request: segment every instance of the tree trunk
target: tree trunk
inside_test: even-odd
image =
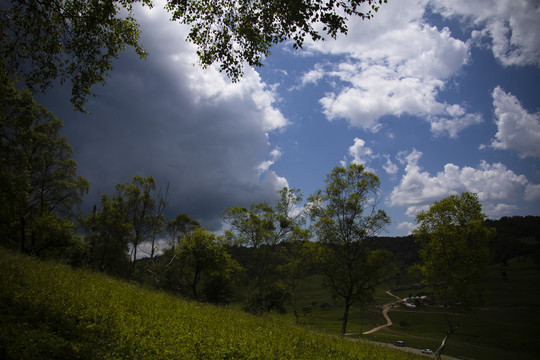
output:
[[[90,246],[89,255],[90,263],[92,270],[94,267],[94,256],[95,248],[97,243],[96,226],[97,207],[95,204],[93,207],[92,213],[92,217],[90,221]]]
[[[345,299],[345,309],[343,317],[343,321],[342,325],[341,336],[344,336],[346,333],[348,319],[350,306],[350,299]]]
[[[447,342],[450,336],[451,335],[455,332],[455,328],[454,326],[450,324],[449,326],[449,330],[446,334],[440,346],[435,353],[435,355],[436,359],[440,360],[443,352],[447,344]]]
[[[153,235],[151,242],[151,248],[150,259],[152,263],[153,263],[155,252],[155,235]]]
[[[154,283],[155,287],[159,289],[159,279],[156,270],[156,260],[154,259],[155,253],[155,243],[156,233],[154,232],[151,243],[151,249],[150,258],[151,268],[147,269],[152,275],[154,280]]]
[[[260,278],[259,281],[259,289],[261,300],[262,312],[265,316],[268,312],[268,307],[267,300],[265,295],[265,291],[264,282],[262,278]]]
[[[36,256],[37,254],[36,244],[37,238],[34,228],[30,232],[30,246],[29,253],[32,255]]]
[[[194,277],[191,286],[194,298],[196,299],[198,298],[197,287],[200,278],[201,272],[201,267],[198,263],[196,266]]]
[[[363,327],[362,326],[364,318],[363,319],[363,314],[362,310],[363,310],[362,306],[360,306],[360,333],[359,337],[362,338],[363,330],[362,331]]]
[[[128,281],[131,281],[135,268],[135,263],[137,255],[137,253],[138,241],[134,241],[133,244],[132,254],[133,254],[132,258],[132,262],[130,267],[128,277]]]
[[[106,267],[105,264],[105,258],[107,250],[108,249],[104,249],[104,252],[103,250],[100,258],[99,269],[100,272],[104,272]],[[92,270],[94,268],[93,264],[92,266]],[[92,261],[93,263],[93,258]]]
[[[262,288],[261,287],[260,292],[261,300],[262,312],[265,316],[268,312],[268,306],[266,297],[264,293],[264,289]]]
[[[294,295],[293,294],[292,300],[292,304],[294,315],[296,320],[296,324],[298,324],[300,323],[298,310],[297,309],[296,299]]]
[[[21,234],[21,251],[22,253],[26,253],[27,252],[26,247],[26,239],[25,224],[25,220],[24,216],[20,216],[21,228],[20,226]]]
[[[455,332],[456,328],[451,315],[448,312],[448,306],[446,303],[444,307],[445,311],[445,318],[448,325],[448,331],[445,336],[440,346],[435,353],[435,355],[436,359],[440,360],[443,352],[446,346],[448,340],[450,336],[451,335]]]

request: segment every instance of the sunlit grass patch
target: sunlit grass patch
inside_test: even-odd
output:
[[[123,282],[105,276],[52,263],[46,263],[0,249],[0,271],[5,275],[0,278],[1,321],[0,330],[0,354],[7,359],[49,359],[53,358],[88,359],[414,359],[415,355],[357,342],[352,342],[288,323],[277,317],[257,317],[237,310],[192,302]]]

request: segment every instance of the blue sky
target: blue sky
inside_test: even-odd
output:
[[[226,207],[276,199],[276,191],[285,185],[301,189],[306,196],[323,187],[326,175],[336,166],[360,162],[381,178],[380,205],[393,219],[384,235],[406,236],[414,226],[414,215],[435,201],[465,191],[478,192],[485,213],[492,219],[515,215],[540,215],[540,2],[521,0],[436,1],[418,0],[389,0],[371,20],[350,20],[348,36],[317,43],[308,42],[302,51],[293,51],[290,43],[276,46],[262,69],[246,69],[244,79],[234,84],[213,68],[202,70],[196,63],[195,47],[185,41],[187,28],[171,21],[159,3],[152,9],[139,9],[136,14],[142,28],[142,43],[150,54],[146,61],[139,60],[131,49],[122,54],[105,86],[96,89],[97,96],[86,106],[91,115],[77,114],[70,108],[68,90],[58,87],[39,99],[66,123],[64,132],[74,149],[80,172],[90,180],[93,189],[85,201],[86,208],[97,202],[98,193],[111,193],[115,183],[127,181],[134,175],[154,176],[160,184],[170,183],[169,218],[183,211],[215,230],[221,229],[220,214]]]

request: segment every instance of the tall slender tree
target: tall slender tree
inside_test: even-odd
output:
[[[167,246],[163,251],[162,255],[157,262],[154,272],[159,282],[158,287],[170,291],[183,294],[185,289],[184,282],[185,264],[180,261],[177,250],[187,237],[188,234],[200,227],[200,223],[197,220],[191,219],[185,212],[177,215],[174,219],[168,220],[165,230],[165,236],[167,240]]]
[[[309,198],[309,211],[315,227],[318,240],[322,246],[322,270],[326,275],[334,295],[344,299],[344,310],[341,335],[346,333],[350,307],[354,305],[362,305],[371,299],[375,287],[388,277],[391,253],[381,250],[371,251],[367,245],[366,240],[380,232],[391,220],[383,210],[377,210],[377,198],[380,181],[376,175],[366,171],[362,165],[351,164],[347,167],[335,167],[326,179],[326,187],[318,191]]]
[[[145,178],[137,175],[129,182],[115,185],[115,193],[112,198],[115,205],[125,214],[132,229],[132,234],[130,238],[131,248],[131,264],[129,274],[130,278],[135,270],[138,249],[141,244],[152,240],[157,232],[159,232],[163,224],[163,210],[166,205],[166,200],[158,189],[155,181],[152,176]]]

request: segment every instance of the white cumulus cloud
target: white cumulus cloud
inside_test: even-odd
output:
[[[320,64],[316,64],[314,69],[310,70],[309,71],[304,73],[301,79],[301,84],[300,88],[301,88],[309,84],[316,84],[324,77],[325,73],[321,65]]]
[[[540,200],[540,184],[528,184],[525,191],[525,199],[529,201],[531,201]]]
[[[371,148],[365,146],[365,141],[358,138],[354,138],[354,143],[349,149],[349,155],[353,158],[352,162],[356,164],[366,164],[369,160],[373,158],[373,152]]]
[[[490,145],[496,149],[515,150],[523,157],[531,156],[532,157],[540,158],[540,113],[530,114],[523,108],[518,100],[514,95],[506,93],[502,88],[496,87],[493,92],[493,103],[495,110],[495,120],[498,130]]]
[[[405,221],[400,223],[395,227],[398,229],[403,229],[408,231],[408,235],[409,234],[418,226],[414,223]]]
[[[483,120],[479,114],[468,114],[460,104],[449,104],[439,101],[438,97],[448,81],[460,71],[469,61],[470,55],[469,50],[470,44],[453,37],[449,29],[430,26],[423,18],[428,1],[418,0],[405,0],[385,4],[372,20],[364,21],[356,19],[349,22],[349,35],[334,41],[310,44],[311,49],[323,53],[347,55],[348,59],[340,64],[326,70],[326,75],[339,81],[340,86],[320,99],[324,114],[331,120],[341,118],[345,119],[353,126],[377,133],[381,128],[380,119],[386,115],[400,116],[406,114],[421,117],[430,122],[433,134],[456,137],[460,131]],[[320,76],[321,64],[310,73]]]
[[[270,153],[270,159],[263,162],[256,167],[261,174],[269,170],[270,166],[271,166],[280,158],[282,154],[280,149],[278,148],[274,148]]]
[[[537,38],[540,31],[540,7],[538,1],[530,0],[432,0],[431,5],[442,15],[449,18],[456,17],[469,22],[472,37],[477,40],[488,39],[494,56],[504,65],[535,65],[540,66],[540,43]]]
[[[453,104],[455,105],[448,106],[446,110],[447,115],[434,116],[430,117],[431,131],[436,135],[447,135],[452,138],[457,138],[459,132],[468,127],[483,122],[482,116],[478,114],[474,114],[466,113],[464,109],[459,105]]]
[[[408,154],[401,154],[401,160],[406,163],[405,172],[398,185],[393,190],[389,198],[389,205],[394,206],[407,206],[407,215],[413,216],[434,202],[442,199],[450,195],[456,195],[466,191],[477,193],[480,201],[484,207],[484,212],[489,216],[498,216],[509,213],[518,207],[508,202],[523,200],[531,200],[539,196],[539,186],[530,183],[524,175],[518,175],[501,163],[489,164],[483,160],[477,168],[466,166],[461,168],[451,163],[444,165],[443,170],[432,176],[428,171],[423,171],[419,163],[422,153],[414,149]]]
[[[395,175],[399,169],[397,165],[391,161],[390,156],[388,155],[384,155],[385,159],[386,157],[386,162],[383,166],[383,168],[387,174],[391,175]]]

